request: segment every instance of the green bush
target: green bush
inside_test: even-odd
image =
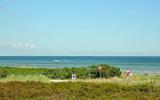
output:
[[[103,65],[93,66],[89,67],[91,68],[91,72],[89,73],[91,73],[91,77],[93,78],[97,78],[102,77],[103,78],[116,77],[114,76],[120,77],[121,73],[120,68],[114,67],[111,66],[106,64],[101,64]],[[100,72],[98,69],[99,66],[103,67],[102,68],[102,69]]]
[[[25,75],[23,76],[30,75],[44,75],[48,77],[48,78],[57,79],[70,79],[72,75],[72,74],[76,74],[77,78],[81,79],[94,78],[101,78],[99,77],[104,78],[115,77],[115,76],[119,77],[121,74],[120,68],[115,67],[108,65],[104,64],[102,65],[96,65],[87,67],[83,67],[75,68],[77,67],[67,68],[55,68],[51,69],[47,68],[22,68],[6,67],[0,67],[0,75],[1,75],[0,77],[6,77],[7,73],[9,75]],[[98,69],[99,66],[103,67],[102,68],[102,69],[100,72]]]
[[[46,72],[45,72],[42,74],[50,78],[55,79],[70,79],[72,74],[76,74],[77,78],[81,79],[92,78],[100,78],[100,74],[101,74],[101,78],[106,78],[113,77],[117,76],[118,78],[121,74],[120,68],[114,67],[108,65],[102,64],[104,65],[98,65],[87,67],[73,68],[75,67],[71,68],[63,68],[59,69],[61,68],[57,69],[59,68],[55,69],[50,69]],[[100,71],[102,72],[98,71],[98,67],[100,66],[102,67],[102,71]]]
[[[4,69],[6,68],[0,68],[0,78],[4,78],[7,77],[8,72],[7,74],[7,70]]]
[[[77,77],[81,79],[83,79],[88,78],[88,74],[89,74],[87,70],[86,69],[88,68],[76,68],[72,67],[74,68],[63,68],[59,69],[61,68],[57,69],[59,68],[55,69],[51,69],[46,72],[45,72],[42,74],[50,78],[55,79],[70,79],[72,75],[72,74],[76,74]]]

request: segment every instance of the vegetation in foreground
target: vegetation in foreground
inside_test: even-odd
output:
[[[131,85],[122,85],[114,83],[104,83],[98,84],[94,83],[76,82],[77,83],[72,82],[64,83],[55,83],[49,84],[51,83],[30,82],[24,82],[26,83],[21,82],[17,82],[13,81],[15,82],[0,83],[0,99],[3,100],[104,100],[114,100],[140,100],[159,100],[160,98],[160,87],[152,87],[151,85],[147,84],[140,84],[129,86]]]
[[[128,80],[125,79],[123,74],[121,74],[120,69],[106,65],[102,65],[103,69],[102,71],[101,69],[101,79],[100,76],[99,70],[97,70],[97,66],[94,66],[86,68],[66,68],[58,69],[36,68],[18,68],[4,67],[0,67],[0,100],[98,100],[107,99],[111,100],[115,99],[122,100],[159,100],[160,98],[160,75],[150,75],[146,74],[142,75],[134,75]],[[51,80],[56,79],[65,79],[65,78],[70,82],[56,83],[51,83],[50,79]],[[73,81],[69,79],[72,77],[69,75],[73,73],[77,73],[78,77],[78,79]],[[55,76],[57,77],[53,77],[53,75]]]

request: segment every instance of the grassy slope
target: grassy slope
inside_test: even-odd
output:
[[[7,99],[10,100],[56,100],[104,100],[108,99],[111,100],[155,100],[159,100],[160,98],[160,94],[159,96],[160,91],[160,87],[155,87],[153,89],[151,85],[144,84],[132,85],[122,85],[114,83],[100,83],[102,84],[92,83],[79,82],[73,83],[75,82],[61,83],[51,83],[53,84],[48,83],[30,82],[24,82],[26,83],[18,82],[8,82],[6,83],[0,83],[0,99],[3,100]]]
[[[18,75],[14,76],[15,75],[11,76],[8,76],[5,78],[0,79],[0,82],[4,82],[2,83],[6,82],[4,83],[11,81],[16,81],[25,82],[29,81],[40,82],[49,83],[51,79],[50,79],[43,75],[24,75],[26,76],[22,75]]]
[[[119,78],[101,79],[78,79],[73,81],[71,80],[67,80],[72,82],[62,83],[50,83],[50,79],[44,76],[36,75],[31,75],[23,76],[17,75],[19,76],[8,76],[7,78],[1,79],[0,80],[0,100],[6,100],[4,99],[13,100],[31,100],[29,99],[38,100],[42,100],[46,99],[51,100],[78,100],[76,99],[83,100],[98,100],[107,99],[111,100],[115,99],[122,100],[159,100],[160,98],[160,78],[154,75],[134,75],[131,79],[127,80],[122,77],[123,78]],[[17,82],[17,81],[21,81],[22,82]]]
[[[12,68],[8,70],[10,74],[5,78],[0,79],[0,100],[8,99],[10,100],[14,99],[19,100],[29,100],[27,99],[42,100],[46,99],[51,100],[78,100],[76,99],[84,100],[88,99],[93,100],[93,99],[97,100],[108,99],[116,99],[137,100],[148,100],[146,99],[155,100],[159,100],[160,98],[160,75],[153,75],[149,74],[141,75],[136,74],[128,80],[126,80],[123,74],[120,78],[116,78],[116,77],[108,79],[78,79],[73,81],[71,80],[67,80],[73,82],[61,83],[51,83],[50,79],[40,74],[41,73],[48,70],[49,69],[33,68]],[[21,81],[19,82],[16,81]]]
[[[123,75],[119,78],[116,77],[107,79],[78,79],[73,81],[76,82],[84,82],[99,83],[111,83],[126,84],[141,84],[145,83],[149,84],[154,82],[154,85],[159,85],[160,87],[160,75],[139,75],[137,74],[132,76],[129,80],[125,79],[124,75],[122,74]],[[37,74],[33,74],[23,75],[19,74],[13,75],[12,74],[10,75],[5,78],[1,78],[0,81],[1,82],[17,81],[25,82],[30,81],[41,82],[50,83],[52,79],[45,77],[47,76]],[[67,81],[71,81],[73,80],[69,80]]]

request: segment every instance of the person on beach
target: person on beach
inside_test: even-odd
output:
[[[99,77],[102,78],[102,65],[101,65],[99,66],[98,67]]]
[[[128,69],[126,69],[125,73],[126,75],[126,77],[128,80],[131,75],[132,77],[132,74],[130,70]]]
[[[72,80],[75,80],[76,79],[76,75],[74,74],[72,74]]]

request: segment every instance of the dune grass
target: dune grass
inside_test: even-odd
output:
[[[99,84],[95,83],[77,82],[57,83],[52,83],[32,82],[21,82],[11,81],[13,82],[1,83],[0,84],[0,99],[3,100],[159,100],[160,98],[160,94],[159,96],[160,91],[160,87],[158,86],[154,86],[153,90],[151,85],[146,84],[128,85],[122,85],[114,83],[101,83]]]
[[[155,100],[160,100],[160,88],[159,79],[155,81],[156,78],[154,76],[135,76],[128,80],[121,78],[113,77],[115,78],[103,79],[82,79],[72,80],[70,79],[64,82],[53,83],[50,79],[45,76],[27,75],[29,76],[9,76],[6,78],[0,79],[0,100],[104,100]],[[149,79],[145,77],[150,77],[150,79]],[[140,78],[136,78],[138,77],[142,77]]]
[[[107,79],[103,78],[89,79],[78,79],[74,80],[68,79],[62,79],[65,80],[60,82],[82,82],[97,83],[115,83],[123,85],[129,85],[144,84],[144,83],[149,84],[153,84],[157,86],[160,86],[160,75],[150,74],[144,75],[136,74],[131,77],[129,78],[131,79],[126,79],[122,73],[122,76],[120,77],[112,77]],[[37,82],[50,83],[54,81],[54,79],[51,79],[43,75],[10,75],[5,78],[1,78],[0,81],[1,82],[17,81],[24,82],[30,81],[30,82],[32,81]],[[58,80],[62,80],[60,79],[55,79]]]
[[[156,100],[160,100],[160,74],[134,74],[133,72],[133,76],[128,79],[126,79],[124,74],[122,73],[120,77],[101,78],[97,78],[77,79],[76,80],[66,79],[61,80],[62,79],[53,79],[49,78],[41,73],[48,70],[49,69],[41,69],[17,68],[11,68],[7,77],[4,78],[0,78],[0,100],[104,100]],[[53,80],[60,80],[59,82],[54,84]]]
[[[1,77],[0,82],[6,82],[4,83],[11,81],[16,81],[25,82],[29,81],[40,82],[49,83],[51,79],[50,79],[43,75],[24,75],[26,76],[22,75],[14,75],[16,76],[12,75],[10,76],[5,77],[7,78],[2,78]]]

